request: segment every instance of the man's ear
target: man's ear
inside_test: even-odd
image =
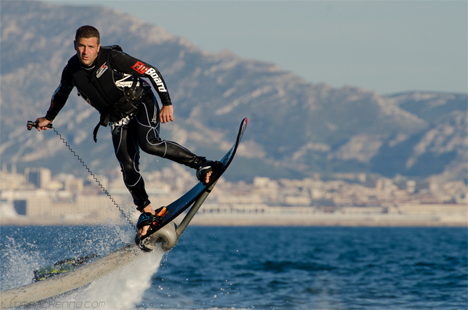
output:
[[[101,44],[99,43],[97,48],[97,52],[99,52]]]
[[[74,42],[74,47],[75,51],[78,51],[77,47],[77,43],[75,39]]]

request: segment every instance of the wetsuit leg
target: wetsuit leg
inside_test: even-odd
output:
[[[139,145],[144,152],[164,158],[187,166],[191,168],[197,169],[206,162],[206,158],[197,156],[182,146],[172,141],[162,140],[159,136],[159,129],[160,125],[159,118],[159,110],[155,102],[156,99],[153,96],[153,100],[148,100],[141,104],[134,120],[136,123],[131,124],[136,127]]]
[[[123,175],[124,182],[131,194],[135,204],[140,210],[149,204],[148,195],[145,189],[145,184],[139,170],[139,150],[140,148],[147,153],[168,159],[195,169],[197,169],[207,161],[204,157],[199,157],[175,142],[163,140],[159,137],[159,111],[154,98],[142,103],[133,119],[127,125],[115,127],[112,133],[112,137],[116,156],[121,166]]]
[[[127,188],[130,192],[136,205],[141,209],[150,204],[145,188],[144,181],[139,171],[139,151],[138,140],[136,136],[136,131],[131,129],[131,123],[136,120],[132,120],[128,125],[115,127],[112,133],[112,139],[116,156],[121,166],[124,182]]]

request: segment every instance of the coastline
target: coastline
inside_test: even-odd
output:
[[[468,227],[468,216],[465,214],[452,214],[448,213],[432,214],[345,214],[332,213],[290,214],[234,214],[212,213],[199,213],[193,219],[190,225],[195,226],[276,226],[280,227],[297,226],[317,226],[382,227]],[[124,224],[123,219],[109,218],[68,218],[64,219],[56,218],[30,218],[21,216],[12,218],[0,217],[0,226],[63,226],[86,225],[99,225],[118,222]],[[174,220],[177,224],[181,221],[184,215],[184,213]]]

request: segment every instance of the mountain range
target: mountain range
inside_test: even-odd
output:
[[[381,96],[373,91],[357,87],[334,88],[326,84],[313,84],[273,63],[243,59],[228,51],[208,53],[184,38],[170,34],[160,25],[148,24],[132,16],[104,7],[56,5],[37,1],[1,1],[0,78],[1,78],[0,111],[0,153],[2,163],[15,164],[19,167],[48,167],[55,173],[63,172],[80,174],[84,170],[54,132],[27,132],[25,122],[45,115],[53,93],[60,83],[61,72],[67,61],[74,54],[73,41],[76,29],[86,23],[100,28],[102,45],[120,45],[124,51],[157,67],[165,78],[174,105],[176,122],[162,126],[162,138],[176,141],[198,154],[213,158],[219,157],[230,147],[242,118],[249,117],[249,126],[233,170],[225,177],[232,180],[252,180],[256,175],[277,178],[300,178],[317,175],[330,176],[336,173],[366,173],[393,177],[397,175],[423,179],[428,178],[442,182],[453,180],[467,180],[467,100],[468,94],[415,91]],[[108,130],[100,129],[97,145],[92,141],[92,130],[99,120],[98,113],[77,96],[75,90],[54,123],[56,129],[94,172],[106,174],[118,172],[118,164],[115,160]],[[156,170],[170,163],[163,159],[142,155],[141,170]]]

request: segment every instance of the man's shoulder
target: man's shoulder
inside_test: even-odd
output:
[[[74,55],[69,59],[65,68],[69,68],[67,69],[73,68],[80,65],[79,64],[78,56],[76,54]]]
[[[106,58],[110,57],[111,61],[117,61],[126,55],[123,51],[121,47],[118,45],[114,45],[110,46],[107,46],[101,47],[100,52],[99,51],[100,56]]]
[[[105,50],[109,50],[122,52],[123,51],[121,47],[118,45],[112,45],[110,46],[101,46],[101,49]]]
[[[69,64],[75,62],[79,61],[78,60],[78,58],[77,54],[74,54],[73,56],[69,58],[68,63]]]

